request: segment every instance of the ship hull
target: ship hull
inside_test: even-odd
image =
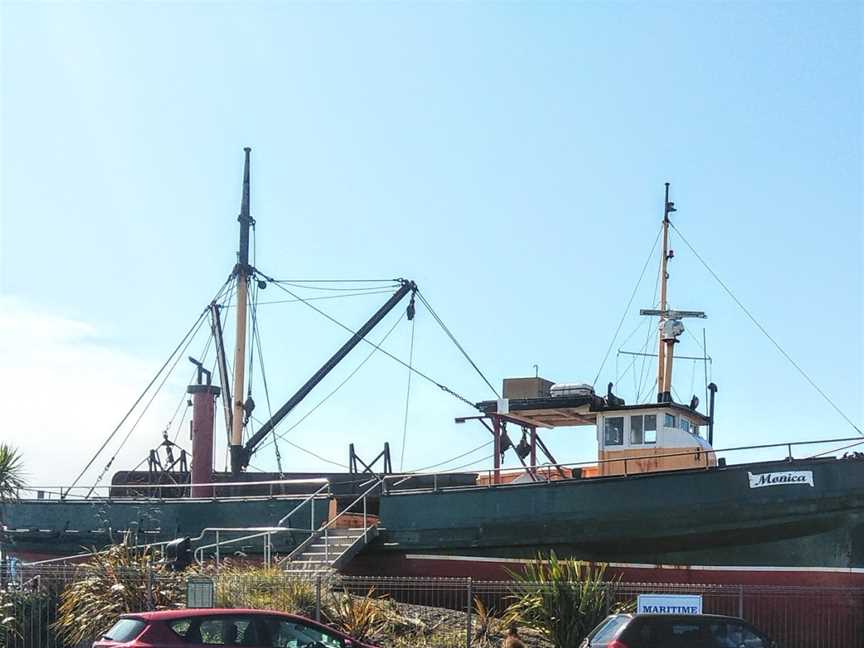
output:
[[[694,582],[864,585],[864,462],[860,458],[760,463],[711,469],[620,477],[458,489],[421,493],[393,493],[380,499],[382,533],[349,567],[354,574],[503,577],[523,562],[553,551],[564,557],[615,564],[625,577]]]
[[[381,523],[379,537],[348,565],[346,572],[359,575],[452,576],[500,579],[535,557],[555,551],[559,556],[609,564],[625,578],[656,581],[817,585],[864,585],[864,460],[858,458],[783,461],[697,470],[509,485],[413,489],[382,495],[377,507]],[[133,529],[139,542],[155,542],[200,534],[205,527],[271,526],[297,504],[296,499],[278,497],[223,500],[99,500],[82,502],[34,501],[7,505],[4,549],[22,559],[77,554],[82,546],[100,546],[122,539],[121,529]],[[273,551],[284,555],[307,536],[296,531],[274,537]],[[303,509],[292,519],[289,526],[308,528],[311,510]],[[250,555],[261,551],[262,547],[253,543],[232,548]],[[315,514],[316,526],[325,520],[326,507],[319,505]]]
[[[319,501],[314,509],[306,498],[277,497],[222,499],[127,499],[113,498],[72,501],[50,500],[22,500],[6,504],[3,511],[4,528],[2,542],[4,553],[24,561],[52,559],[74,555],[127,540],[138,545],[164,542],[183,537],[198,537],[206,528],[270,527],[299,506],[284,524],[292,530],[272,535],[272,549],[274,553],[286,554],[308,537],[310,525],[320,526],[327,519],[328,509],[326,501]],[[254,554],[263,552],[263,539],[227,545],[222,555],[229,556],[233,553]],[[251,531],[221,532],[222,540],[248,535]],[[213,543],[215,536],[214,532],[208,532],[201,542]]]

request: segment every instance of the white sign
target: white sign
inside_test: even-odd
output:
[[[814,488],[814,484],[812,471],[784,471],[759,474],[748,473],[749,479],[749,486],[751,489],[772,486],[801,485],[808,485]]]
[[[640,594],[637,598],[637,613],[644,614],[662,614],[695,615],[702,614],[702,595],[645,594]]]

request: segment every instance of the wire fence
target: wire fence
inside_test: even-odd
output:
[[[346,593],[359,597],[371,596],[383,599],[430,626],[446,625],[449,633],[447,643],[425,643],[430,646],[478,648],[477,627],[483,620],[478,613],[478,600],[491,616],[500,618],[518,594],[513,581],[476,581],[469,579],[395,578],[344,576],[296,576],[273,570],[248,573],[237,571],[199,575],[130,572],[113,575],[129,590],[134,590],[131,600],[141,610],[169,607],[179,608],[204,606],[282,610],[320,619],[331,598]],[[780,648],[864,648],[864,587],[775,587],[748,585],[706,585],[658,583],[607,583],[612,595],[609,607],[634,602],[639,594],[696,594],[702,597],[703,613],[743,617],[777,641]],[[42,566],[38,571],[26,570],[0,574],[0,648],[88,648],[97,637],[91,637],[80,644],[64,642],[57,629],[58,609],[65,590],[82,579],[81,569],[67,566],[50,568]],[[203,587],[210,595],[191,601],[188,596]],[[532,644],[553,647],[552,642]],[[532,584],[541,589],[549,584]]]

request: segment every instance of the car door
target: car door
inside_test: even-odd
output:
[[[314,624],[304,622],[298,619],[271,618],[266,621],[270,640],[269,648],[347,648],[345,641],[338,635]]]

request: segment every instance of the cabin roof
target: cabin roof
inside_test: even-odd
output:
[[[648,403],[629,405],[607,406],[603,398],[596,395],[589,396],[574,396],[510,399],[508,417],[523,421],[529,425],[536,425],[540,427],[567,427],[596,424],[597,415],[638,410],[674,410],[688,416],[700,425],[709,423],[708,417],[684,405],[676,403]],[[487,414],[498,413],[498,400],[477,402],[476,407]]]

